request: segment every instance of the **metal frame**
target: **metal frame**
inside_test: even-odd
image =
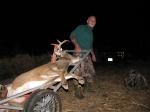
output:
[[[24,95],[28,93],[32,92],[39,89],[42,89],[49,86],[52,90],[53,89],[54,92],[58,92],[56,91],[61,87],[61,83],[59,82],[57,85],[53,86],[55,83],[52,82],[51,84],[45,84],[38,87],[33,88],[23,92],[17,94],[6,98],[7,99],[0,100],[0,109],[8,109],[19,110],[23,110],[23,108],[18,106],[3,105],[6,103],[7,103],[7,101],[11,100]],[[74,66],[69,73],[73,73],[81,63],[89,54],[91,51],[89,50],[83,50],[79,53],[86,53],[82,56],[84,57],[81,57],[79,62],[74,65]],[[69,53],[70,52],[74,53],[76,51],[72,50],[64,50]]]

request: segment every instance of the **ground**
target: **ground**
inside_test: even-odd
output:
[[[141,90],[137,90],[127,89],[124,83],[124,80],[126,76],[127,76],[130,69],[137,69],[148,80],[148,84],[150,85],[150,63],[146,64],[142,62],[132,64],[124,65],[107,65],[103,66],[100,64],[96,65],[96,75],[94,79],[94,83],[93,87],[95,91],[93,92],[84,92],[85,97],[83,99],[79,99],[74,96],[74,91],[73,87],[72,80],[68,80],[69,86],[69,91],[65,91],[64,89],[60,88],[57,92],[61,99],[62,105],[62,112],[150,112],[150,87],[148,87],[148,89]],[[10,79],[3,81],[3,84],[8,82],[11,80]]]
[[[128,72],[131,68],[135,68],[137,69],[149,80],[150,75],[150,71],[149,66],[145,65],[146,66],[142,66],[140,63],[138,67],[136,64],[133,66],[100,66],[96,68],[97,74],[96,72],[95,80],[93,88],[94,88],[95,92],[84,92],[85,98],[83,99],[79,99],[74,96],[74,91],[73,87],[72,82],[73,81],[69,80],[69,91],[65,91],[62,89],[59,90],[58,93],[61,98],[62,104],[63,112],[150,112],[150,100],[147,99],[150,99],[150,88],[142,90],[130,90],[125,87],[124,82],[124,78],[127,76]]]

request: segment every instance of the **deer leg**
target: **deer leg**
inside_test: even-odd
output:
[[[83,88],[79,83],[78,79],[73,79],[74,91],[75,98],[76,97],[80,99],[84,98],[84,95]],[[77,77],[76,76],[76,78],[77,78]],[[78,78],[79,78],[79,77],[78,76]]]
[[[77,73],[79,74],[74,73],[76,74],[72,73],[69,73],[69,75],[70,75],[79,82],[79,84],[83,85],[85,82],[83,77],[79,75],[81,74]]]
[[[68,90],[68,84],[66,79],[65,78],[65,77],[67,73],[65,72],[66,73],[63,72],[60,77],[61,79],[62,87],[67,90]]]

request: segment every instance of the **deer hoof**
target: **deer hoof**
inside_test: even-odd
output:
[[[79,82],[82,86],[85,82],[84,79],[80,79]]]

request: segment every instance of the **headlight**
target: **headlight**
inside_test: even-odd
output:
[[[106,60],[112,62],[113,60],[113,58],[109,58]]]

